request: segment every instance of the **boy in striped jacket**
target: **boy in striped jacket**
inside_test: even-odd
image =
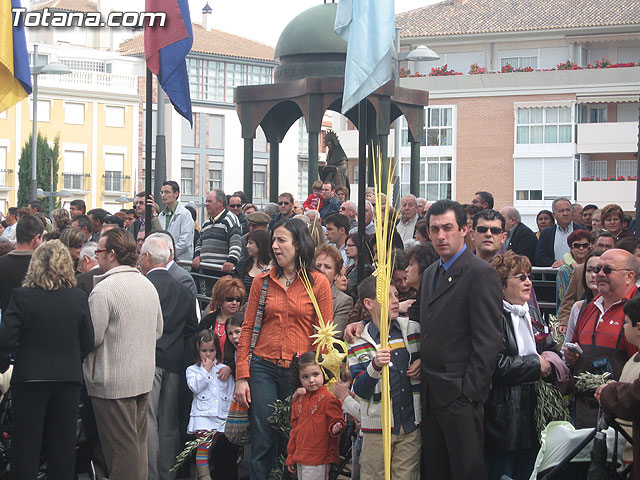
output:
[[[353,390],[360,399],[363,440],[361,456],[361,480],[383,479],[384,475],[382,450],[381,391],[381,372],[383,365],[389,364],[392,423],[392,454],[391,477],[395,480],[414,480],[419,478],[421,443],[421,418],[420,385],[421,365],[419,357],[420,325],[406,317],[399,317],[398,293],[394,286],[390,285],[389,312],[390,327],[389,334],[389,348],[380,349],[380,305],[376,298],[376,281],[374,277],[369,277],[361,283],[358,289],[359,298],[371,315],[372,319],[363,330],[360,338],[356,338],[349,350],[348,364],[353,383]]]

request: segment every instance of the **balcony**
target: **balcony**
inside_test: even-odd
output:
[[[65,75],[52,75],[42,74],[38,76],[39,87],[50,87],[63,89],[98,92],[113,93],[121,95],[138,95],[138,79],[134,76],[127,76],[101,72],[85,71],[72,71],[72,73]]]
[[[638,122],[607,122],[605,123],[594,123],[578,124],[577,129],[577,143],[576,147],[577,153],[608,153],[637,152],[638,126]]]
[[[13,188],[14,182],[13,184],[14,178],[14,171],[11,169],[0,169],[0,192],[4,192],[11,191]]]
[[[119,196],[123,194],[129,194],[131,191],[131,178],[129,175],[125,175],[121,172],[117,171],[106,171],[103,175],[103,181],[104,195],[111,196]]]
[[[63,180],[63,188],[70,191],[84,193],[84,194],[89,193],[91,187],[90,184],[90,173],[74,173],[66,172],[62,174]]]
[[[636,195],[636,181],[577,181],[577,203],[584,205],[591,203],[602,207],[606,205],[614,203],[620,205],[624,212],[634,211],[634,203]]]

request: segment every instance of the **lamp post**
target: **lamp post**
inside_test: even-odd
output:
[[[402,54],[400,52],[400,29],[396,27],[395,32],[395,45],[397,57],[396,66],[396,81],[398,86],[400,83],[400,61],[406,60],[417,61],[433,61],[441,59],[434,51],[424,45],[420,45],[410,52]],[[400,134],[401,124],[401,116],[395,120],[394,131],[394,155],[395,161],[394,184],[394,197],[400,199],[402,195],[395,195],[395,188],[397,187],[400,194],[400,183],[398,179],[398,170],[400,167],[400,144],[401,138]],[[412,170],[410,173],[410,178],[419,178],[420,171],[418,166],[412,166]]]
[[[38,80],[38,75],[43,74],[68,74],[72,72],[67,66],[60,62],[54,62],[37,67],[38,45],[34,43],[33,56],[33,65],[31,68],[31,73],[33,77],[32,88],[33,113],[32,150],[32,164],[31,187],[31,199],[34,200],[37,198],[37,114]]]
[[[65,189],[56,192],[52,190],[50,191],[44,191],[40,188],[36,188],[36,198],[49,198],[49,206],[50,204],[49,212],[49,216],[51,221],[53,221],[52,210],[51,206],[53,201],[53,198],[58,197],[62,198],[71,197],[72,193]]]

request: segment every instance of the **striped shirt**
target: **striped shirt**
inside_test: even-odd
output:
[[[199,256],[202,262],[209,263],[214,265],[214,269],[220,271],[225,262],[229,262],[237,265],[241,255],[242,244],[241,239],[241,227],[237,216],[225,209],[219,216],[214,219],[210,218],[202,227],[200,237],[195,249],[195,257]]]

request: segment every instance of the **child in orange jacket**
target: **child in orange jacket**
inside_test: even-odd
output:
[[[340,401],[324,386],[324,375],[322,370],[315,360],[315,352],[306,352],[290,366],[298,387],[303,387],[307,392],[292,402],[291,409],[291,430],[287,449],[288,455],[286,462],[287,467],[290,473],[297,473],[298,480],[327,480],[330,464],[337,464],[339,460],[339,435],[345,427],[344,417]]]

